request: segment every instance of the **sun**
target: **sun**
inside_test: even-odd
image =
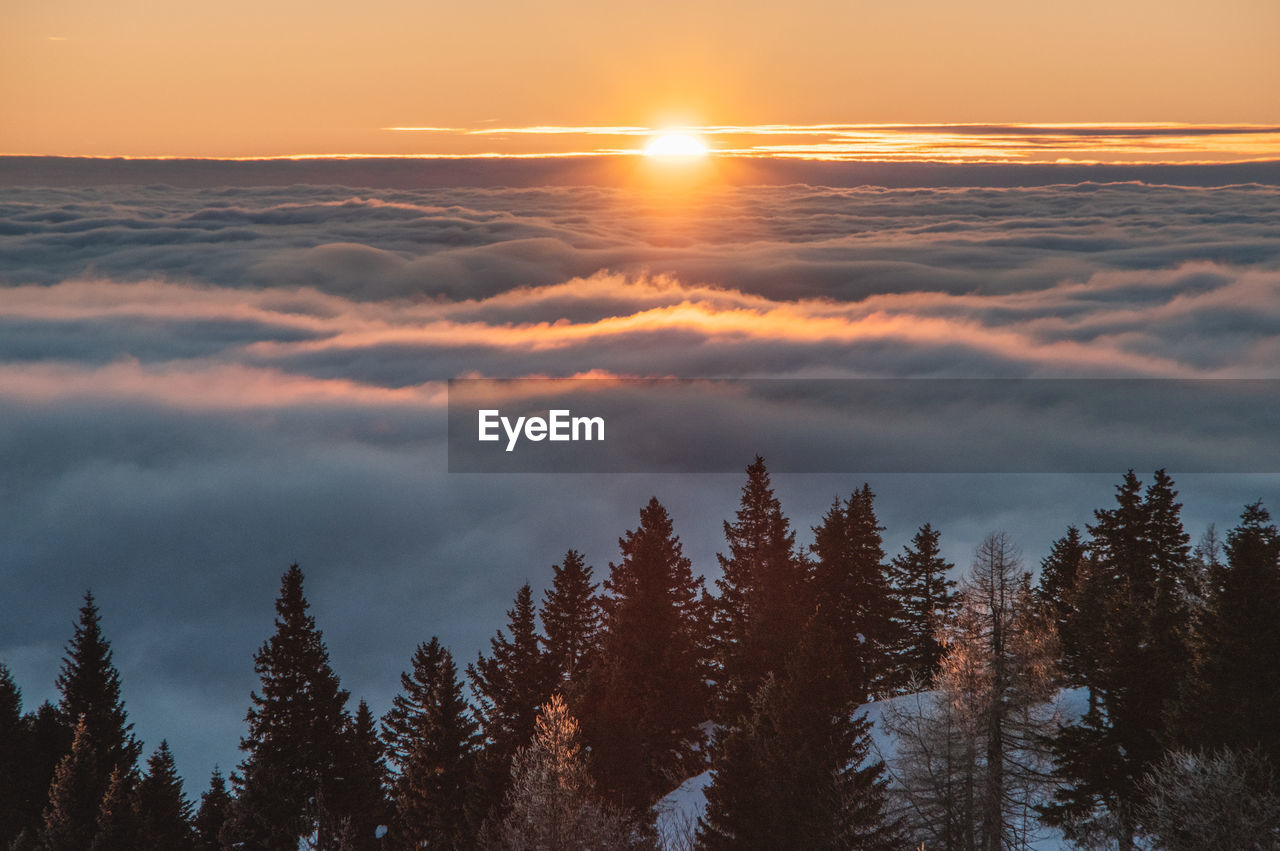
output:
[[[650,157],[673,158],[694,158],[703,157],[708,154],[708,149],[699,139],[692,135],[677,133],[667,133],[656,137],[644,148],[644,154]]]

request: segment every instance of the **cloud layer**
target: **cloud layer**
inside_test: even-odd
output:
[[[1280,188],[1252,185],[1202,189],[1128,183],[1009,189],[655,188],[356,190],[339,187],[180,189],[154,186],[8,190],[0,202],[0,653],[14,668],[31,704],[48,696],[81,592],[93,586],[125,675],[128,704],[150,744],[167,735],[195,783],[217,762],[230,769],[253,676],[249,655],[271,630],[271,604],[282,569],[299,560],[344,683],[383,710],[414,644],[436,633],[468,659],[498,624],[518,583],[544,584],[565,548],[582,548],[601,572],[651,492],[667,501],[699,569],[709,573],[740,484],[737,476],[463,476],[446,474],[444,381],[460,375],[767,377],[1280,377]],[[926,519],[941,527],[952,558],[966,563],[970,545],[995,526],[1011,529],[1034,560],[1067,522],[1084,523],[1108,499],[1113,477],[889,477],[873,479],[894,548]],[[1192,524],[1229,523],[1241,502],[1280,494],[1276,477],[1192,477],[1181,481]],[[852,477],[782,477],[782,498],[803,533],[835,495],[861,483]],[[734,419],[743,430],[804,426],[748,399]]]

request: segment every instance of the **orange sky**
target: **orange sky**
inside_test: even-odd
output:
[[[406,0],[168,3],[151,0],[47,0],[6,4],[0,39],[0,153],[159,156],[268,156],[339,153],[479,153],[494,149],[495,139],[459,134],[449,138],[383,129],[400,126],[442,126],[464,130],[535,125],[704,125],[1043,122],[1160,122],[1280,124],[1280,53],[1272,44],[1280,26],[1280,5],[1271,0],[1080,0],[1071,4],[997,0],[917,0],[876,4],[833,0],[781,2],[658,0],[640,5],[558,0],[537,3],[425,3]],[[506,151],[585,150],[599,142],[584,138],[526,136],[509,142]]]

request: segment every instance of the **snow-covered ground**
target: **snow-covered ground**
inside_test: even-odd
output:
[[[706,806],[705,792],[712,780],[712,772],[708,770],[685,781],[656,804],[659,838],[665,851],[685,851],[690,848],[698,820],[704,814]],[[861,710],[872,723],[871,734],[874,754],[892,767],[899,758],[899,743],[884,721],[886,716],[909,711],[930,697],[930,692],[898,696],[865,704]],[[1080,719],[1087,709],[1087,692],[1083,689],[1063,689],[1054,697],[1051,709],[1061,719]],[[1046,827],[1029,846],[1033,851],[1057,851],[1071,847],[1058,831]],[[890,771],[890,785],[894,781]]]
[[[685,851],[691,847],[692,838],[696,832],[698,821],[705,812],[706,804],[705,792],[712,779],[712,772],[708,770],[685,781],[656,804],[658,833],[661,846],[666,851]]]

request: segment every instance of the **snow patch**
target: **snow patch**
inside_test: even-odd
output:
[[[700,774],[687,779],[655,805],[657,830],[661,848],[673,851],[692,847],[692,840],[697,828],[698,820],[704,815],[706,807],[706,790],[712,782],[713,773],[708,770]]]
[[[671,851],[684,851],[691,848],[698,821],[704,815],[706,807],[706,791],[713,779],[713,772],[708,770],[684,781],[655,805],[657,829],[661,848]],[[887,730],[883,718],[892,712],[919,709],[933,697],[934,692],[926,691],[878,700],[864,705],[857,711],[871,723],[872,755],[890,764],[899,758],[897,739]],[[1083,717],[1088,707],[1088,692],[1082,688],[1061,689],[1051,702],[1058,717],[1064,721],[1073,722]],[[1052,830],[1029,846],[1036,851],[1058,851],[1072,847],[1057,832]],[[715,729],[708,727],[707,732],[712,733]]]

